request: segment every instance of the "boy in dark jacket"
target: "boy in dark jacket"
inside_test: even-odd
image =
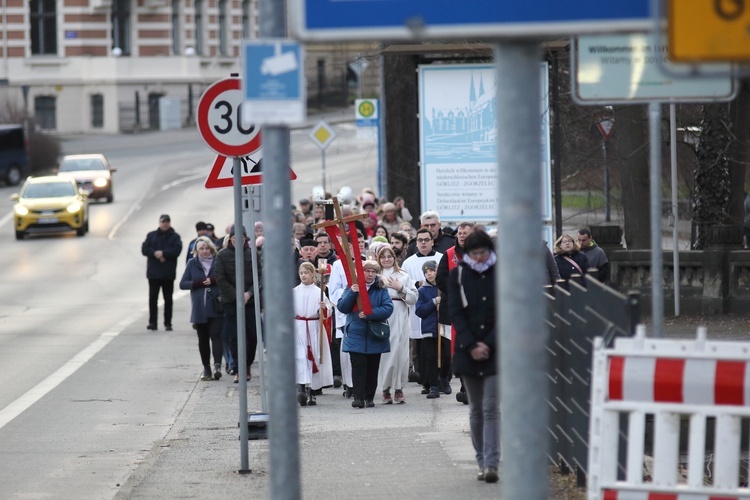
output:
[[[430,260],[424,263],[422,268],[426,281],[419,289],[419,297],[415,309],[416,315],[421,318],[421,328],[423,340],[421,353],[423,357],[420,361],[420,365],[427,368],[427,385],[423,386],[422,394],[426,394],[428,399],[440,398],[440,389],[443,385],[442,377],[445,372],[445,384],[447,385],[448,375],[450,371],[450,340],[438,335],[438,311],[440,300],[435,280],[437,273],[437,262]],[[441,367],[438,369],[438,342],[442,343],[440,349]]]

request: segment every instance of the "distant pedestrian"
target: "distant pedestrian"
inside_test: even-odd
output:
[[[496,331],[495,298],[496,267],[497,259],[492,240],[483,230],[474,230],[464,241],[464,254],[459,265],[450,272],[448,297],[451,319],[456,331],[455,351],[453,359],[453,372],[461,378],[468,395],[470,431],[479,471],[477,479],[492,483],[498,481],[498,468],[500,460],[500,409],[499,378],[496,367],[496,356],[499,345]]]
[[[343,329],[344,333],[343,350],[349,353],[351,361],[354,397],[351,406],[355,408],[374,407],[374,397],[377,390],[379,365],[381,354],[390,351],[390,344],[388,339],[375,338],[368,333],[368,321],[386,321],[393,312],[393,305],[386,287],[378,275],[380,268],[377,262],[368,260],[363,263],[365,280],[367,289],[361,291],[357,282],[346,288],[337,305],[338,309],[346,315],[346,323]],[[361,294],[367,293],[372,307],[372,312],[368,315],[356,308],[357,298]]]
[[[564,233],[555,243],[554,250],[556,263],[562,280],[566,281],[562,286],[567,289],[569,281],[574,281],[585,287],[585,282],[584,277],[589,268],[588,260],[585,254],[581,252],[577,242],[570,234]]]
[[[254,361],[257,344],[257,335],[255,317],[255,300],[261,300],[254,295],[251,251],[248,245],[246,232],[243,227],[243,234],[238,238],[235,234],[235,227],[231,226],[227,247],[219,251],[216,260],[216,279],[220,289],[225,312],[225,327],[230,344],[231,352],[234,363],[234,383],[239,382],[239,376],[236,372],[239,361],[238,350],[237,308],[236,303],[236,275],[235,254],[238,245],[243,254],[244,266],[244,284],[243,297],[245,320],[247,381],[251,379],[251,366]],[[258,276],[262,276],[262,270],[259,264],[258,269]]]
[[[221,335],[224,321],[224,314],[223,307],[219,310],[220,294],[215,275],[216,248],[208,236],[202,236],[196,239],[192,257],[188,262],[180,282],[180,289],[190,290],[191,298],[191,312],[190,321],[197,331],[199,352],[203,368],[201,380],[219,380],[222,376],[221,367],[223,344]],[[213,353],[213,373],[211,369],[211,353]]]
[[[610,271],[610,265],[606,254],[603,249],[596,244],[592,237],[591,231],[587,228],[583,228],[578,231],[577,239],[581,250],[586,256],[589,264],[590,275],[602,283],[607,283]]]
[[[182,242],[180,236],[171,226],[171,219],[169,215],[164,214],[159,217],[159,228],[148,233],[142,245],[142,254],[147,257],[147,276],[149,284],[149,317],[148,330],[157,330],[158,314],[158,297],[161,290],[164,300],[164,326],[167,331],[172,331],[173,300],[174,282],[176,278],[177,261],[182,249]]]
[[[195,226],[197,235],[194,239],[190,241],[188,245],[185,259],[186,263],[194,256],[193,252],[194,246],[196,242],[199,237],[207,235],[208,231],[208,225],[202,221],[198,221]]]

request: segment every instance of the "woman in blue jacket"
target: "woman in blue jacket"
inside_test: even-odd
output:
[[[365,280],[370,303],[372,307],[372,313],[367,315],[355,308],[360,289],[357,283],[346,289],[337,304],[337,309],[342,313],[346,314],[346,322],[343,329],[344,337],[342,350],[349,353],[352,367],[353,397],[352,408],[374,407],[374,397],[377,389],[378,375],[381,354],[390,352],[390,343],[388,339],[379,339],[368,334],[368,321],[386,321],[393,312],[393,304],[386,287],[379,278],[380,267],[378,263],[372,260],[368,260],[363,263]]]
[[[220,294],[214,274],[217,250],[208,237],[203,236],[196,239],[193,251],[194,257],[188,261],[180,283],[180,289],[191,290],[191,303],[192,307],[190,321],[194,324],[198,338],[199,351],[204,369],[201,376],[201,380],[219,380],[221,376],[221,366],[223,347],[221,335],[224,313],[216,310],[213,297]],[[210,360],[211,351],[213,351],[214,363],[214,371],[212,376]]]

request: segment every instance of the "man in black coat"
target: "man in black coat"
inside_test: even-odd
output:
[[[152,330],[157,330],[158,312],[158,296],[161,289],[164,300],[164,324],[167,331],[172,331],[173,292],[176,273],[177,260],[181,252],[182,246],[181,238],[171,226],[170,215],[164,214],[159,217],[159,228],[148,233],[142,245],[142,254],[147,257],[147,276],[149,283],[149,321],[147,329]]]

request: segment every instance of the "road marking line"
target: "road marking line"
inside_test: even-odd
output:
[[[52,374],[0,411],[0,430],[6,425],[59,385],[73,374],[100,351],[112,340],[135,322],[141,320],[140,316],[134,319],[130,317],[120,321],[111,329],[104,332],[100,336]],[[173,300],[178,300],[189,294],[189,291],[182,290],[174,294]],[[143,308],[141,312],[147,312],[147,308]],[[162,299],[159,305],[163,305]]]
[[[131,215],[141,208],[141,203],[146,197],[148,193],[143,193],[120,220],[113,226],[107,237],[110,240],[114,240],[116,233],[121,226],[125,224]],[[207,173],[203,172],[201,173],[192,175],[172,182],[161,187],[159,192],[163,192],[166,190],[186,182],[195,180],[206,177]]]
[[[8,223],[13,216],[13,214],[12,212],[7,214],[1,219],[0,220],[0,227]]]

